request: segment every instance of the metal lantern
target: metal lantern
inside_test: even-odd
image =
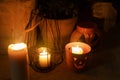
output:
[[[37,71],[39,70],[39,67],[41,72],[41,68],[39,64],[39,66],[34,66],[34,64],[39,63],[37,62],[39,57],[38,56],[39,52],[37,52],[40,47],[45,47],[50,49],[51,59],[50,63],[50,67],[48,67],[44,69],[42,69],[42,73],[43,72],[46,70],[48,71],[54,67],[59,64],[63,61],[63,57],[64,53],[65,52],[64,47],[67,42],[69,42],[69,39],[75,26],[77,21],[77,17],[75,17],[68,19],[69,18],[61,19],[47,18],[43,16],[40,16],[39,14],[39,10],[36,9],[32,11],[29,22],[28,23],[28,24],[25,29],[27,33],[26,36],[26,42],[28,46],[29,50],[29,54],[30,64],[33,68],[34,69]],[[37,67],[37,69],[35,68]]]

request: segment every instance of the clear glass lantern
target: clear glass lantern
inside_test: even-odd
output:
[[[59,61],[58,60],[56,57],[57,53],[56,55],[50,48],[44,47],[38,47],[40,48],[36,47],[31,47],[31,49],[30,47],[28,51],[29,53],[29,59],[30,65],[35,71],[40,72],[48,72],[52,70],[59,64],[62,62],[62,61],[63,60]]]
[[[66,43],[69,42],[69,39],[75,26],[77,21],[77,17],[68,19],[57,19],[47,18],[43,16],[43,17],[39,15],[39,10],[38,12],[39,8],[38,10],[33,10],[31,13],[30,19],[25,29],[27,33],[25,34],[27,35],[26,38],[26,42],[29,49],[29,56],[30,64],[33,68],[34,69],[37,71],[44,72],[52,70],[54,68],[63,61],[64,54],[65,52],[64,48]],[[39,47],[46,47],[50,49],[51,59],[50,63],[50,67],[44,68],[44,69],[37,65],[36,67],[36,63],[38,64],[39,53],[37,52]]]

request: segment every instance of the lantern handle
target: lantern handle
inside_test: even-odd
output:
[[[36,28],[38,24],[39,25],[41,23],[37,23],[37,24],[28,29],[26,28],[25,27],[25,32],[29,32]]]
[[[31,31],[38,26],[41,22],[39,22],[43,19],[41,17],[39,18],[38,19],[37,12],[36,10],[32,10],[31,13],[29,21],[26,27],[25,28],[25,32],[30,32]]]

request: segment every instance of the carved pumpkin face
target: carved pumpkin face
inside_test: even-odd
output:
[[[86,55],[80,55],[72,54],[72,58],[73,66],[74,67],[79,70],[79,69],[83,69],[85,66],[87,62],[88,58]]]
[[[68,69],[72,70],[76,72],[80,72],[85,70],[86,69],[88,64],[86,63],[88,63],[88,59],[90,54],[91,48],[88,44],[81,42],[70,42],[72,43],[68,43],[65,47],[66,53],[66,61]],[[72,51],[72,47],[75,47],[76,45],[80,47],[81,49],[82,47],[83,53],[79,54],[76,54],[76,53]]]

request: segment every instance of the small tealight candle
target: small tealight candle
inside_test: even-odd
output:
[[[8,47],[8,53],[10,62],[11,72],[11,76],[12,80],[27,80],[28,79],[27,68],[27,47],[25,43],[18,43],[16,44],[10,44]]]
[[[39,54],[39,63],[40,67],[45,68],[45,67],[49,67],[50,65],[50,60],[51,56],[47,50],[47,48],[45,47],[39,48],[42,50]]]
[[[70,69],[71,69],[77,72],[79,72],[83,70],[84,70],[85,67],[87,63],[88,59],[88,54],[90,53],[91,49],[90,45],[87,44],[83,42],[72,42],[68,43],[65,47],[66,55],[66,62],[69,70]]]

